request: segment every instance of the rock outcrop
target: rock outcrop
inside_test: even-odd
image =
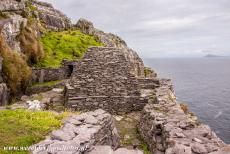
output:
[[[54,9],[52,5],[48,3],[44,2],[37,1],[33,1],[32,3],[35,8],[37,9],[36,13],[38,17],[38,18],[43,24],[46,28],[54,30],[62,30],[66,29],[71,28],[72,25],[70,19],[68,17],[58,10]]]
[[[0,3],[0,11],[3,12],[23,12],[21,11],[25,10],[25,1],[27,0],[19,0],[21,1],[13,0],[1,0]]]
[[[45,28],[57,31],[66,29],[71,28],[72,25],[70,19],[58,10],[54,9],[52,5],[48,3],[42,2],[35,0],[30,1],[26,0],[1,0],[0,3],[0,12],[4,13],[6,19],[11,19],[11,22],[7,22],[2,29],[2,33],[1,34],[5,37],[6,41],[11,48],[12,49],[16,51],[21,52],[20,41],[18,41],[17,37],[20,33],[22,28],[27,26],[27,22],[28,18],[32,18],[38,23],[44,26]],[[34,29],[36,32],[39,36],[39,31]]]
[[[168,80],[161,79],[159,82],[159,87],[155,89],[156,91],[155,97],[156,97],[155,101],[146,105],[143,111],[139,126],[139,130],[141,134],[144,139],[148,144],[151,151],[155,154],[217,154],[223,154],[219,151],[223,151],[222,149],[226,148],[226,144],[218,138],[214,132],[206,125],[199,123],[196,117],[191,114],[184,112],[180,106],[176,101],[171,82]],[[226,152],[228,151],[222,153],[225,154],[230,153],[230,151]]]
[[[9,15],[9,17],[11,21],[6,23],[3,28],[2,31],[2,35],[5,39],[10,48],[16,51],[21,52],[20,42],[18,41],[17,37],[20,33],[22,24],[25,27],[27,23],[27,19],[17,14],[11,14],[13,15]]]
[[[111,113],[116,114],[122,114],[143,109],[147,102],[146,97],[141,97],[140,92],[140,87],[138,83],[138,80],[135,76],[132,71],[132,63],[126,55],[123,50],[123,49],[111,47],[93,47],[89,48],[84,57],[78,64],[74,70],[69,84],[66,88],[66,106],[78,110],[92,110],[96,109],[101,108]]]

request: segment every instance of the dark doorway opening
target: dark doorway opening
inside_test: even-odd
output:
[[[68,78],[71,77],[72,73],[73,73],[73,69],[74,69],[73,65],[68,65],[68,69],[67,76]]]

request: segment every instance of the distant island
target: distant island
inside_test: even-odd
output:
[[[203,57],[207,58],[211,58],[220,57],[225,57],[223,56],[211,54],[208,54]]]

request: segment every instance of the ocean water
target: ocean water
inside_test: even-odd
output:
[[[159,77],[168,78],[172,79],[174,86],[175,91],[179,102],[187,103],[190,111],[194,113],[199,117],[200,121],[204,123],[209,125],[216,133],[219,137],[227,143],[230,143],[230,58],[174,58],[170,59],[164,58],[166,59],[145,59],[144,61],[146,66],[153,68],[157,72]]]

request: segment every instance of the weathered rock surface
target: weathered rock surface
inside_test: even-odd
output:
[[[5,14],[7,19],[12,19],[8,22],[1,28],[1,22],[0,25],[0,29],[2,29],[2,30],[1,34],[5,37],[6,41],[11,48],[16,51],[21,52],[20,43],[17,38],[17,37],[20,33],[21,28],[26,26],[27,24],[27,18],[25,17],[25,13],[28,17],[35,19],[40,24],[41,24],[46,28],[57,31],[66,29],[71,28],[72,25],[70,19],[65,15],[61,12],[53,8],[51,4],[35,0],[31,1],[25,0],[1,0],[0,3],[0,11],[4,13]],[[40,31],[36,30],[37,35],[39,35]]]
[[[196,117],[189,114],[185,114],[178,103],[176,101],[172,86],[170,80],[164,80],[160,80],[159,88],[156,88],[156,98],[155,102],[147,104],[145,107],[140,121],[139,130],[142,136],[149,146],[151,151],[154,153],[171,154],[206,154],[215,152],[226,146],[207,125],[201,124],[198,122]]]
[[[107,47],[90,47],[84,57],[78,64],[76,68],[74,69],[71,80],[68,86],[66,86],[66,106],[78,110],[92,110],[96,109],[101,108],[111,113],[117,114],[121,114],[126,113],[133,111],[142,110],[145,105],[147,101],[145,97],[141,97],[140,92],[140,88],[138,84],[138,80],[135,76],[132,71],[132,64],[126,56],[123,51],[123,49]]]
[[[112,149],[117,149],[119,145],[119,136],[115,127],[114,126],[113,119],[111,115],[100,109],[93,112],[84,113],[79,115],[74,115],[66,119],[63,126],[60,130],[56,130],[52,132],[50,138],[47,139],[31,147],[35,149],[31,152],[34,154],[58,154],[62,153],[69,154],[73,154],[86,153],[92,150],[92,147],[96,145],[107,145],[112,147]]]
[[[1,0],[0,3],[0,11],[3,12],[10,12],[17,11],[21,11],[25,10],[25,1],[27,0],[16,1],[18,0]]]
[[[68,17],[58,10],[54,9],[52,5],[48,3],[44,2],[37,1],[33,1],[33,3],[32,3],[37,9],[38,19],[43,23],[46,28],[54,30],[63,30],[71,27],[72,25],[70,19]]]
[[[3,35],[7,43],[11,48],[12,49],[19,52],[21,51],[20,44],[20,43],[17,38],[17,37],[20,33],[21,28],[22,24],[24,27],[27,23],[27,19],[22,17],[21,15],[15,14],[11,14],[10,16],[9,14],[9,19],[10,17],[11,21],[6,23],[3,28],[2,31],[2,37]]]

